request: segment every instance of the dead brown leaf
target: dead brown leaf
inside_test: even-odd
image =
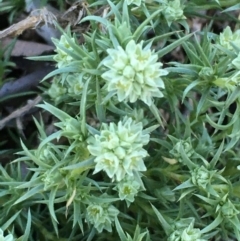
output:
[[[12,56],[16,57],[20,56],[24,56],[28,57],[33,56],[37,56],[42,54],[45,52],[54,50],[54,48],[55,47],[44,44],[33,42],[21,40],[17,40],[12,50],[11,55]],[[6,38],[1,42],[4,49],[6,47],[14,40],[10,38]]]

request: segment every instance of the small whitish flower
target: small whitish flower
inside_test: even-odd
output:
[[[93,204],[88,206],[87,211],[86,217],[86,221],[94,225],[94,226],[100,234],[104,229],[108,231],[108,232],[112,232],[112,223],[115,219],[115,218],[119,213],[119,212],[114,206],[110,205],[103,205],[103,206],[95,204]]]
[[[55,163],[53,159],[53,158],[55,155],[54,150],[53,150],[51,145],[49,144],[44,145],[40,150],[39,148],[37,149],[35,155],[36,153],[37,158],[41,161],[50,165],[54,164]]]
[[[171,223],[172,229],[175,230],[183,230],[188,227],[191,223],[195,221],[195,219],[191,217],[187,218],[182,218],[178,220]]]
[[[125,50],[120,46],[116,49],[108,49],[107,51],[109,55],[108,57],[104,59],[102,63],[106,66],[109,70],[102,74],[102,78],[106,80],[107,89],[109,92],[112,91],[116,93],[119,101],[129,101],[132,103],[136,102],[139,99],[146,103],[149,107],[152,103],[152,98],[155,97],[161,98],[163,95],[159,88],[165,88],[164,82],[161,77],[169,73],[165,70],[161,69],[163,63],[157,62],[158,56],[152,52],[149,45],[142,49],[143,41],[137,45],[133,39],[127,45]]]
[[[181,151],[183,150],[187,156],[188,157],[190,158],[194,153],[193,147],[192,146],[190,142],[190,140],[180,140],[180,141],[176,143],[172,150],[170,151],[170,155],[171,154],[181,163],[185,164],[183,159],[182,156]]]
[[[66,38],[63,34],[60,39],[61,40],[53,39],[53,40],[56,45],[56,50],[54,51],[58,53],[53,58],[57,63],[57,67],[60,68],[67,65],[73,61],[73,60],[72,56],[71,56],[59,47],[57,46],[61,46],[65,48],[70,51],[74,52],[73,48],[71,47]],[[75,42],[75,39],[73,38],[70,39],[74,42]]]
[[[221,214],[223,218],[228,220],[233,218],[239,214],[240,212],[228,198],[227,201],[222,205],[220,205],[216,208],[219,209],[221,212]]]
[[[176,231],[172,232],[168,239],[168,241],[208,241],[205,239],[201,239],[202,235],[200,229],[198,229],[194,228],[194,219],[192,218],[188,218],[186,219],[182,219],[178,221],[173,225],[172,225],[175,230]],[[188,223],[191,219],[192,220],[191,223],[188,224]]]
[[[165,4],[165,9],[164,7],[163,12],[164,16],[168,23],[168,25],[171,25],[172,22],[183,19],[187,19],[186,18],[183,14],[183,7],[184,7],[180,0],[176,0],[170,1],[172,0],[166,0],[164,6]]]
[[[48,94],[53,100],[58,101],[67,91],[67,90],[60,82],[59,84],[59,79],[55,77],[53,80],[53,81],[50,87],[47,92]]]
[[[8,234],[8,235],[4,237],[2,229],[0,229],[0,241],[14,241],[15,240],[12,234]]]
[[[120,162],[117,156],[110,152],[106,153],[104,153],[96,158],[95,161],[96,164],[97,162],[94,173],[96,173],[102,170],[104,170],[110,178],[113,178],[116,173],[119,172],[119,162]],[[121,175],[123,174],[121,171]]]
[[[205,239],[201,239],[202,234],[200,230],[201,229],[194,228],[193,223],[194,225],[193,221],[186,229],[184,229],[181,235],[181,241],[208,241]]]
[[[134,199],[137,194],[139,190],[141,185],[140,184],[135,178],[136,177],[127,176],[117,184],[115,190],[117,190],[119,195],[119,198],[122,200],[126,200],[128,207],[130,204],[130,203],[134,202]]]
[[[221,88],[226,89],[231,92],[233,92],[240,83],[240,78],[239,74],[236,75],[224,78],[218,78],[213,82],[216,86]]]
[[[65,119],[63,122],[57,123],[56,122],[56,126],[60,127],[62,130],[62,135],[69,138],[70,139],[74,139],[80,141],[84,140],[83,139],[83,137],[81,129],[81,122],[78,120],[74,118],[67,118],[69,119]]]
[[[228,25],[221,34],[220,32],[219,42],[220,44],[221,45],[229,50],[233,50],[233,46],[230,44],[232,43],[237,46],[240,46],[240,30],[238,30],[233,33],[230,27]]]
[[[67,79],[66,79],[69,86],[68,91],[69,94],[76,96],[80,96],[82,93],[84,85],[83,80],[83,76],[80,74],[72,74],[68,75]]]
[[[208,67],[203,67],[199,73],[199,77],[204,80],[213,81],[214,79],[214,70],[212,68]]]
[[[141,4],[142,0],[125,0],[127,1],[127,5],[133,5],[131,4],[138,6],[142,5]]]
[[[197,186],[202,187],[204,189],[206,189],[207,185],[211,182],[211,176],[212,176],[210,171],[208,170],[203,166],[199,167],[195,169],[191,172],[192,177],[191,179],[193,184]]]
[[[42,175],[41,181],[42,180],[44,184],[44,190],[48,190],[54,187],[59,186],[59,187],[64,185],[63,181],[63,177],[60,172],[56,171],[48,170]]]
[[[94,174],[102,170],[106,172],[109,177],[118,181],[122,180],[126,174],[132,176],[133,176],[133,171],[145,171],[146,169],[143,159],[148,155],[147,151],[143,149],[143,145],[146,145],[149,141],[149,134],[143,134],[143,128],[142,123],[138,123],[134,122],[131,118],[126,117],[116,125],[115,123],[110,123],[110,125],[104,124],[103,125],[99,135],[96,135],[88,140],[88,149],[91,154],[96,157],[94,161],[96,164]]]

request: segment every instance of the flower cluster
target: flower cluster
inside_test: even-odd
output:
[[[187,226],[184,225],[190,220],[192,219],[190,218],[186,219],[182,219],[179,221],[175,223],[175,231],[171,233],[171,234],[168,239],[168,241],[193,241],[191,240],[198,241],[206,241],[208,240],[204,239],[201,238],[202,234],[200,229],[198,229],[194,228],[194,220],[193,218],[192,222]]]
[[[127,5],[133,5],[131,4],[138,6],[138,8],[141,4],[142,0],[127,0]]]
[[[152,52],[149,45],[143,48],[143,41],[137,45],[133,39],[127,45],[125,50],[120,46],[116,49],[108,49],[107,51],[109,55],[108,57],[104,59],[102,63],[106,66],[109,70],[102,74],[102,78],[107,81],[106,85],[109,92],[112,91],[116,93],[119,101],[129,101],[132,103],[136,102],[139,99],[146,103],[149,107],[152,103],[152,97],[157,97],[161,98],[163,95],[159,88],[165,88],[164,82],[160,76],[168,75],[168,71],[161,69],[163,63],[157,62],[158,56]]]
[[[52,188],[53,187],[59,186],[59,187],[64,185],[63,179],[64,181],[63,177],[59,171],[48,170],[42,175],[41,180],[44,184],[44,190],[48,190]]]
[[[120,213],[119,212],[114,206],[110,205],[102,205],[92,204],[88,206],[87,211],[86,217],[86,221],[94,225],[94,226],[100,234],[103,230],[104,229],[108,231],[108,232],[112,232],[112,221],[114,221],[116,216]]]
[[[74,52],[73,48],[72,48],[64,35],[62,35],[60,39],[61,40],[53,39],[53,40],[56,46],[56,50],[54,50],[58,53],[54,56],[54,59],[57,63],[57,67],[60,68],[67,65],[73,61],[73,58],[60,47],[62,47],[70,51]],[[75,39],[73,38],[70,39],[74,42],[75,42]]]
[[[213,68],[209,67],[201,67],[203,68],[199,71],[198,75],[199,74],[200,79],[209,81],[210,83],[214,78],[214,72]]]
[[[140,188],[140,184],[137,180],[136,181],[134,176],[127,176],[117,184],[115,189],[118,191],[119,196],[120,200],[126,200],[128,207],[130,204],[130,203],[134,202],[134,199],[138,192]]]
[[[188,157],[190,158],[194,153],[193,147],[192,146],[190,142],[190,140],[182,140],[178,141],[170,152],[170,154],[171,154],[181,163],[185,164],[181,154],[182,150],[184,151],[187,156]]]
[[[96,164],[94,174],[102,170],[105,171],[110,178],[116,178],[117,181],[121,181],[126,175],[133,176],[133,171],[145,171],[146,169],[143,159],[148,155],[147,151],[143,149],[143,145],[146,145],[149,141],[149,134],[143,134],[143,128],[142,123],[136,123],[130,118],[126,117],[121,121],[116,124],[111,122],[109,126],[107,124],[103,124],[103,127],[99,135],[96,135],[88,140],[89,145],[88,146],[89,151],[92,155],[96,157],[95,160]]]
[[[81,127],[81,123],[79,120],[69,117],[71,118],[65,119],[65,121],[58,123],[60,124],[55,124],[62,129],[62,136],[68,137],[70,139],[74,139],[80,141],[82,140],[83,136],[82,137]]]
[[[193,227],[193,223],[192,223],[185,229],[184,229],[181,235],[181,240],[184,241],[193,241],[191,240],[200,241],[208,241],[205,239],[201,239],[202,234],[200,230],[200,229],[195,228]]]
[[[65,82],[61,83],[61,79],[55,76],[50,87],[47,92],[50,97],[56,102],[60,101],[62,97],[62,99],[63,99],[67,97],[71,97],[75,99],[80,99],[83,91],[84,85],[84,80],[85,80],[82,74],[78,73],[79,74],[73,73],[75,74],[68,74],[68,75]]]
[[[58,102],[62,96],[64,96],[65,93],[66,95],[67,90],[60,82],[58,77],[55,77],[52,82],[51,86],[48,90],[47,92],[50,97],[54,100],[56,101],[54,102]]]
[[[221,34],[220,32],[219,42],[220,44],[221,45],[229,50],[233,50],[233,45],[232,47],[231,43],[237,46],[240,46],[240,30],[238,30],[233,33],[230,27],[228,25]]]
[[[38,155],[38,159],[43,162],[51,165],[53,160],[53,158],[55,155],[54,151],[51,145],[47,144],[45,145],[40,149],[36,149],[38,150],[35,153],[37,157]]]
[[[183,13],[183,4],[181,4],[180,0],[175,0],[171,1],[167,0],[164,3],[164,7],[163,14],[165,18],[168,23],[168,25],[171,25],[171,23],[177,20],[186,19],[186,18]]]
[[[230,200],[230,199],[226,197],[228,196],[224,197],[223,196],[223,201],[226,201],[224,202],[220,202],[216,209],[216,211],[221,212],[222,219],[223,217],[227,222],[230,219],[235,219],[233,218],[237,216],[237,214],[238,216],[240,212]],[[224,200],[225,199],[227,200]]]
[[[69,75],[68,75],[67,79],[66,79],[69,86],[68,89],[68,93],[71,95],[76,96],[80,96],[82,93],[84,85],[83,80],[83,76],[80,74],[71,74]]]
[[[195,169],[191,172],[192,178],[192,180],[191,178],[193,184],[197,186],[202,187],[204,189],[206,189],[207,185],[210,183],[211,179],[211,175],[209,170],[207,170],[204,166],[200,166],[202,167],[199,167]]]

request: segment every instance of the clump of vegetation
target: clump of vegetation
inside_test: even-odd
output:
[[[0,166],[0,188],[1,230],[0,234],[3,240],[114,240],[126,241],[141,240],[196,241],[219,240],[240,240],[240,220],[239,189],[240,159],[239,155],[240,109],[239,90],[240,70],[240,33],[237,28],[239,23],[238,17],[230,14],[239,8],[237,1],[214,1],[146,0],[114,0],[110,1],[90,1],[85,5],[87,15],[81,19],[79,25],[87,24],[87,31],[71,33],[70,27],[64,30],[56,23],[62,34],[61,39],[52,39],[56,47],[54,55],[33,59],[53,61],[57,68],[45,77],[44,81],[52,78],[51,86],[44,91],[45,102],[38,105],[39,109],[51,113],[56,119],[54,132],[46,134],[46,123],[41,119],[34,119],[39,135],[39,145],[31,150],[21,141],[22,151],[18,152],[18,158],[4,167]],[[192,18],[209,19],[207,10],[215,13],[199,31],[193,31],[190,25]],[[219,16],[231,20],[235,28],[223,27],[217,32],[212,30],[215,22],[219,21]],[[176,57],[176,49],[184,58]]]

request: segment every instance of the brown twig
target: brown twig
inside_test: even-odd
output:
[[[56,21],[56,16],[45,8],[38,10],[32,12],[32,15],[29,16],[25,19],[17,23],[12,25],[8,28],[2,31],[0,31],[0,39],[2,39],[10,36],[13,37],[20,35],[23,32],[28,29],[36,28],[38,26],[44,23],[47,25],[48,24],[54,24],[54,21]],[[38,14],[37,15],[33,15],[34,12],[38,12]]]
[[[6,117],[0,121],[0,130],[4,128],[7,123],[13,119],[22,117],[22,116],[26,114],[40,102],[41,102],[42,98],[41,96],[37,96],[34,100],[31,101],[26,105],[21,108],[16,110]]]
[[[69,24],[72,26],[76,26],[83,17],[87,15],[87,10],[88,6],[84,3],[78,3],[78,4],[71,7],[64,13],[62,14],[58,13],[54,14],[49,10],[46,8],[33,10],[30,15],[25,19],[17,23],[2,31],[0,31],[0,40],[7,37],[14,37],[19,35],[27,29],[36,28],[45,24],[55,25],[57,22],[60,26],[65,27]],[[101,16],[106,11],[106,7],[104,6],[94,12],[93,14],[99,16]]]
[[[23,33],[22,32],[30,28],[34,28],[39,21],[39,17],[37,16],[30,16],[25,19],[17,23],[12,25],[8,28],[2,31],[0,31],[0,39],[2,39],[9,36],[14,36],[14,37],[19,35]]]

